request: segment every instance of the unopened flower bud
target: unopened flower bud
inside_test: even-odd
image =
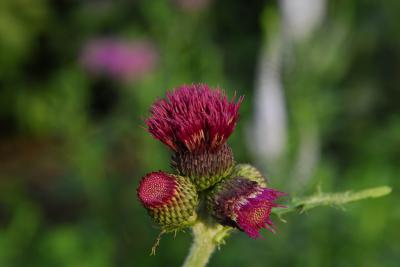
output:
[[[264,228],[274,232],[273,224],[270,218],[271,208],[280,206],[274,202],[279,197],[286,194],[273,189],[262,187],[256,182],[243,177],[235,177],[233,178],[224,180],[215,186],[208,196],[207,205],[209,210],[215,219],[217,219],[221,224],[235,227],[244,232],[252,238],[260,237],[259,231]]]
[[[197,215],[196,211],[198,204],[198,196],[195,187],[189,178],[170,174],[160,171],[150,173],[143,177],[137,190],[138,196],[142,204],[148,211],[153,220],[164,230],[169,231],[181,229],[191,225],[196,221]]]

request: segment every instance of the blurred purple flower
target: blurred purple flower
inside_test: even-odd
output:
[[[185,11],[189,12],[193,12],[202,10],[206,8],[210,3],[212,1],[208,0],[174,0],[177,5],[182,9]]]
[[[146,41],[127,41],[109,38],[111,39],[95,39],[90,41],[83,47],[80,59],[82,66],[89,72],[95,75],[106,75],[119,80],[131,81],[139,79],[153,70],[158,62],[158,54],[153,44]]]

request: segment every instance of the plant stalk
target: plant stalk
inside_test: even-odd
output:
[[[215,249],[219,244],[223,243],[224,238],[229,234],[230,229],[219,225],[211,225],[207,224],[202,221],[198,221],[192,228],[193,236],[193,242],[188,255],[182,267],[202,267],[206,266],[209,260]]]
[[[297,211],[301,213],[303,212],[319,206],[336,206],[340,207],[345,204],[369,198],[376,198],[384,196],[390,194],[391,188],[387,186],[381,186],[379,187],[371,188],[358,191],[349,191],[337,193],[328,193],[318,192],[312,196],[296,199],[292,199],[291,203],[288,203],[287,208],[274,208],[272,212],[273,213],[278,216],[288,213]]]

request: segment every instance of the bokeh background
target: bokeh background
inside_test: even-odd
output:
[[[279,229],[277,234],[264,233],[265,240],[252,240],[240,232],[234,235],[214,255],[209,266],[367,266],[400,266],[400,196],[398,192],[400,168],[400,1],[311,0],[249,1],[207,0],[84,0],[0,0],[0,267],[39,267],[180,266],[191,242],[189,232],[163,236],[156,257],[148,255],[158,232],[136,198],[136,190],[140,177],[152,170],[169,170],[169,151],[144,131],[143,121],[152,102],[170,89],[183,84],[204,82],[213,87],[222,87],[231,97],[235,92],[245,96],[237,129],[229,141],[239,162],[252,162],[266,173],[272,186],[296,196],[314,193],[319,186],[323,191],[338,191],[382,185],[393,186],[391,196],[347,205],[346,209],[318,208],[302,215],[292,214],[285,217],[287,224],[273,218]]]

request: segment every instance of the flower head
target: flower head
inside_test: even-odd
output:
[[[198,84],[194,85],[185,85],[176,89],[171,93],[167,93],[166,99],[161,99],[154,103],[150,110],[151,116],[144,122],[148,125],[148,130],[152,135],[170,148],[174,153],[172,157],[172,165],[180,175],[187,176],[194,182],[198,190],[203,190],[212,186],[230,173],[234,165],[233,153],[226,142],[232,133],[239,117],[238,110],[242,100],[241,96],[236,103],[234,98],[229,101],[227,97],[220,89],[212,90],[205,84]]]
[[[208,207],[214,217],[222,224],[235,227],[243,231],[252,238],[260,237],[259,231],[264,228],[274,232],[273,224],[270,218],[271,208],[280,206],[274,202],[279,197],[285,195],[284,193],[273,189],[262,187],[256,182],[242,177],[237,177],[224,180],[213,189],[208,199]]]
[[[241,96],[236,104],[233,98],[230,102],[224,93],[220,89],[212,90],[205,84],[198,84],[194,85],[185,85],[176,89],[171,93],[167,93],[166,99],[158,100],[151,108],[151,117],[145,121],[149,131],[154,137],[162,142],[175,152],[183,152],[188,151],[192,153],[201,152],[205,150],[214,151],[223,146],[233,131],[239,116],[238,111],[242,98]]]
[[[168,231],[182,228],[194,223],[197,217],[196,211],[198,203],[198,198],[195,187],[188,178],[180,176],[174,175],[159,171],[150,173],[143,177],[137,190],[139,199],[143,205],[148,211],[150,215],[156,223],[160,225],[163,229]]]

